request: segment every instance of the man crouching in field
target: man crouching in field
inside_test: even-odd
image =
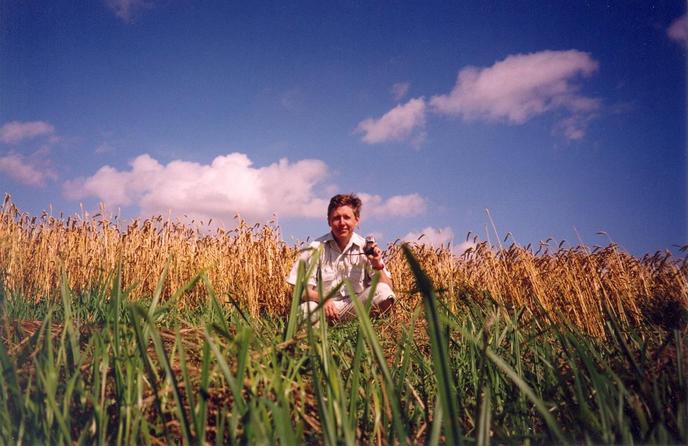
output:
[[[307,261],[315,250],[322,247],[322,252],[313,275],[308,278],[308,285],[304,291],[303,302],[300,307],[302,315],[312,314],[313,322],[317,321],[318,315],[313,313],[320,301],[316,287],[316,276],[321,275],[323,284],[323,291],[325,295],[345,279],[350,281],[356,296],[347,295],[347,287],[341,286],[335,296],[325,302],[323,309],[328,322],[341,321],[355,317],[355,309],[351,298],[356,298],[365,303],[370,293],[370,284],[372,276],[379,270],[381,277],[373,295],[372,310],[376,313],[384,313],[392,306],[396,298],[392,288],[391,276],[383,263],[381,250],[375,242],[364,251],[366,240],[354,231],[359,222],[362,204],[360,199],[354,194],[336,195],[329,202],[327,220],[331,230],[311,244],[311,249],[303,253],[292,268],[286,282],[295,285],[297,279],[298,263],[303,260]]]

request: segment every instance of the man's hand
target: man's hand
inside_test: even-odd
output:
[[[380,270],[381,274],[380,275],[380,282],[385,283],[391,287],[394,287],[391,278],[383,271],[382,271],[385,267],[384,263],[382,259],[382,251],[375,241],[373,244],[373,255],[366,255],[372,267],[376,270]]]
[[[333,298],[325,302],[322,308],[323,311],[327,320],[333,322],[339,320],[340,316],[334,303]],[[320,298],[314,286],[309,286],[306,290],[306,300],[316,302],[320,302]]]
[[[334,322],[339,320],[339,315],[336,307],[334,301],[331,299],[325,302],[323,308],[324,313],[328,321]]]
[[[373,254],[370,254],[366,256],[374,269],[380,270],[384,268],[384,264],[382,260],[382,252],[376,242],[373,242],[372,247]]]

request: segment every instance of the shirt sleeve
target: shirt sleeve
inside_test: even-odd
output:
[[[307,249],[306,249],[301,252],[293,265],[289,274],[286,279],[287,283],[294,285],[296,284],[298,273],[299,263],[303,261],[307,265],[310,259],[313,250],[318,247],[312,245],[309,247],[313,249]],[[310,277],[308,277],[308,285],[316,286],[316,279],[317,269],[316,267]]]

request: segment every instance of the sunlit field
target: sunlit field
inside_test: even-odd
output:
[[[358,320],[335,326],[306,324],[295,317],[301,283],[293,291],[284,280],[303,244],[287,245],[273,224],[249,225],[240,221],[233,230],[216,229],[211,222],[182,223],[161,217],[123,222],[102,214],[65,217],[23,215],[7,198],[0,213],[0,365],[0,444],[479,444],[630,444],[685,444],[688,440],[688,261],[660,251],[637,259],[615,246],[593,247],[560,244],[518,245],[509,237],[492,244],[475,239],[475,247],[458,257],[447,247],[392,243],[384,252],[400,300],[391,313],[371,320],[362,306],[357,307]],[[302,265],[301,279],[312,265]]]

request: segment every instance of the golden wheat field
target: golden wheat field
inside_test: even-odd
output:
[[[231,230],[155,217],[122,222],[104,213],[55,218],[47,213],[35,217],[21,212],[7,197],[0,214],[0,444],[334,444],[684,444],[688,437],[686,327],[688,311],[688,261],[661,253],[635,258],[612,243],[605,247],[493,246],[475,239],[474,247],[457,257],[450,247],[392,243],[383,252],[400,300],[391,313],[371,322],[362,304],[356,305],[357,321],[331,328],[321,323],[317,328],[297,317],[299,288],[305,280],[301,269],[295,291],[284,280],[304,243],[285,244],[277,226],[240,222]]]
[[[234,229],[211,229],[202,223],[186,224],[160,216],[123,222],[106,218],[104,213],[56,218],[46,213],[36,217],[21,212],[7,195],[0,212],[0,272],[5,290],[39,299],[55,299],[63,271],[71,288],[79,292],[101,281],[119,266],[122,272],[123,285],[134,299],[151,296],[164,268],[169,268],[163,295],[168,296],[201,271],[205,272],[218,293],[236,300],[254,316],[287,314],[291,292],[284,280],[302,244],[289,245],[281,239],[279,229],[271,224],[250,225],[240,220]],[[639,258],[629,255],[614,244],[593,249],[583,246],[554,248],[540,244],[537,251],[513,243],[507,247],[497,247],[476,240],[476,246],[457,258],[448,247],[435,248],[421,244],[422,239],[411,247],[433,282],[437,284],[444,303],[454,311],[462,299],[492,299],[511,308],[526,307],[535,312],[546,312],[551,319],[566,318],[592,335],[602,335],[605,308],[615,313],[621,321],[635,325],[647,323],[671,325],[675,308],[688,308],[688,260],[674,257],[668,252],[659,252]],[[402,314],[415,306],[418,299],[413,276],[402,256],[399,242],[387,246],[384,255],[401,297],[397,312]],[[193,306],[206,298],[202,290],[191,290],[178,302],[182,307]]]

